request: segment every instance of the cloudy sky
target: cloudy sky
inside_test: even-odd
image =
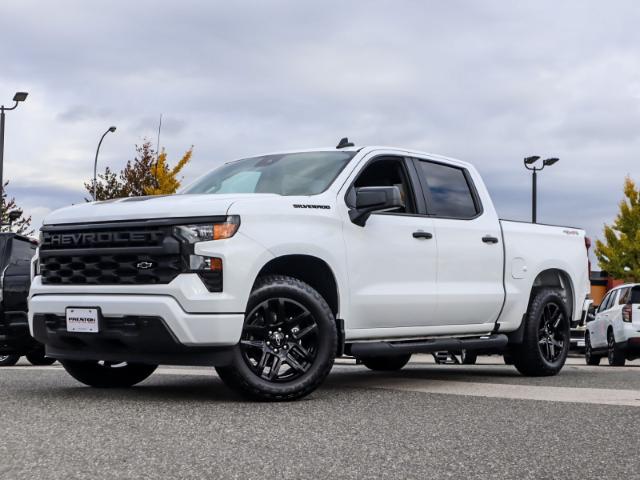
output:
[[[361,145],[374,144],[404,146],[455,157],[474,163],[483,174],[503,218],[528,219],[530,215],[530,176],[523,170],[522,159],[526,155],[559,156],[562,161],[540,175],[539,221],[582,226],[595,238],[615,215],[625,174],[640,180],[640,4],[636,1],[388,1],[146,1],[112,0],[108,2],[3,0],[0,4],[0,103],[10,104],[15,90],[28,90],[30,98],[14,112],[8,112],[4,174],[11,182],[9,191],[39,225],[50,210],[84,200],[83,182],[91,177],[96,144],[102,132],[112,124],[119,128],[103,144],[99,165],[119,168],[134,155],[134,145],[155,136],[160,113],[164,116],[161,142],[172,160],[194,144],[194,159],[184,172],[186,183],[222,161],[267,151],[334,145],[345,134]]]

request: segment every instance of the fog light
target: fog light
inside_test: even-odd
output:
[[[190,271],[197,273],[200,278],[209,291],[214,292],[221,292],[223,285],[223,266],[222,259],[217,257],[209,257],[197,255],[189,255]]]
[[[197,255],[190,255],[190,270],[195,271],[222,271],[222,259],[217,257],[209,257]]]

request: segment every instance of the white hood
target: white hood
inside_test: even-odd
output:
[[[163,218],[191,217],[225,215],[232,204],[237,200],[245,198],[268,197],[279,197],[273,194],[181,194],[180,195],[154,196],[122,198],[108,201],[79,204],[57,210],[48,215],[44,220],[44,225],[75,223],[87,223],[109,221]]]

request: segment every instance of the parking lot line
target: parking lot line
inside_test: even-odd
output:
[[[630,406],[640,407],[640,391],[632,390],[538,386],[454,381],[432,380],[420,380],[400,378],[383,379],[377,378],[358,384],[358,387],[427,393],[458,395],[497,398],[559,402]]]

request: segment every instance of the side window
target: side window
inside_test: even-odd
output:
[[[598,309],[598,312],[602,312],[608,308],[608,306],[607,306],[610,301],[612,296],[612,292],[609,292],[604,298]]]
[[[629,303],[636,304],[640,304],[640,286],[636,286],[631,289],[631,293],[629,301]]]
[[[629,302],[630,298],[631,288],[627,287],[622,289],[621,288],[618,303],[620,305],[625,305]]]
[[[613,290],[615,291],[610,292],[606,302],[603,307],[603,310],[609,310],[613,305],[617,296],[617,290]]]
[[[415,198],[407,173],[405,169],[404,160],[400,158],[386,157],[385,158],[377,159],[365,167],[359,174],[354,183],[355,188],[375,186],[396,186],[400,189],[401,196],[405,204],[405,208],[400,208],[391,213],[408,213],[412,214],[417,213]]]
[[[480,211],[477,205],[464,169],[432,162],[420,160],[418,169],[428,187],[427,208],[430,214],[437,216],[461,219],[469,219],[475,217]]]

